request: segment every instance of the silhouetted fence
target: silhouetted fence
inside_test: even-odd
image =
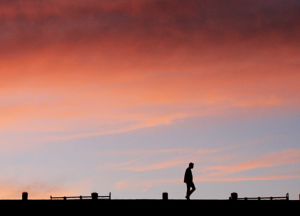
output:
[[[239,198],[237,197],[237,193],[232,193],[230,198],[228,199],[233,200],[287,200],[288,202],[289,198],[289,193],[287,193],[285,197],[271,197],[273,196],[269,197],[249,197]]]
[[[98,193],[92,193],[91,196],[75,196],[65,197],[67,196],[61,197],[54,197],[50,196],[50,200],[92,200],[103,199],[107,199],[111,200],[111,193],[110,191],[109,196],[98,196]]]

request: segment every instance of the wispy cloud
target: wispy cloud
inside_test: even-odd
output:
[[[278,166],[288,164],[299,163],[300,161],[300,150],[298,149],[287,149],[280,152],[271,152],[261,157],[253,159],[246,161],[241,161],[238,163],[232,165],[224,166],[218,166],[208,167],[205,169],[210,170],[214,170],[222,172],[231,173],[238,172],[246,170],[257,169],[261,168]]]
[[[217,163],[230,159],[237,154],[233,153],[222,155],[216,155],[219,153],[225,151],[234,149],[241,148],[252,145],[257,145],[266,141],[274,139],[277,137],[266,137],[266,138],[248,141],[248,142],[237,145],[228,146],[220,148],[212,149],[190,149],[186,148],[166,149],[156,149],[136,150],[114,151],[110,151],[104,152],[94,153],[95,155],[118,156],[118,157],[129,156],[143,156],[131,160],[116,164],[98,167],[101,168],[109,167],[116,170],[125,170],[138,172],[142,171],[163,169],[176,166],[185,164],[186,165],[192,161],[195,162],[200,162],[204,160]],[[157,163],[153,163],[151,159],[158,155],[165,155],[171,158],[161,162]],[[200,169],[208,169],[207,167],[203,167]],[[149,159],[146,161],[143,159]]]
[[[187,153],[191,153],[194,151],[191,149],[184,149],[178,148],[176,149],[154,149],[136,150],[130,150],[120,151],[116,151],[98,152],[93,154],[98,155],[110,155],[114,156],[129,155],[154,155],[161,154],[176,153],[183,154]],[[204,149],[203,151],[205,151]]]

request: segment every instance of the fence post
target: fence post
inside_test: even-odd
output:
[[[64,200],[67,200],[66,196],[64,196]]]
[[[22,195],[22,200],[24,201],[28,200],[28,193],[27,192],[23,192]]]
[[[92,200],[97,200],[98,198],[98,193],[94,192],[91,194]]]
[[[162,195],[162,199],[164,200],[168,200],[168,193],[167,192],[163,192]]]
[[[238,196],[239,195],[235,192],[231,193],[231,200],[234,200],[232,201],[237,200]]]
[[[286,195],[286,199],[288,202],[289,198],[289,193],[287,193]]]
[[[111,192],[109,192],[109,200],[111,200]]]
[[[52,195],[50,195],[50,200],[52,200]]]

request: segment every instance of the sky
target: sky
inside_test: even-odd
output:
[[[90,195],[93,191],[103,196],[112,193],[112,199],[161,199],[163,192],[168,192],[170,199],[184,199],[187,187],[183,182],[184,172],[190,162],[194,163],[193,176],[196,189],[190,199],[227,199],[232,192],[237,192],[239,197],[285,196],[288,192],[291,199],[299,199],[300,189],[300,39],[300,0],[294,0],[54,0],[1,0],[0,6],[0,199],[20,199],[22,192],[26,191],[32,199],[47,199],[51,196],[69,196]]]

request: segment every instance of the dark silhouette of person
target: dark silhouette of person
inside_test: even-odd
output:
[[[193,178],[191,169],[193,169],[194,165],[193,163],[190,163],[188,168],[186,169],[184,179],[185,184],[186,182],[187,188],[186,197],[184,197],[188,200],[190,200],[190,195],[196,190],[195,186],[193,182]]]

